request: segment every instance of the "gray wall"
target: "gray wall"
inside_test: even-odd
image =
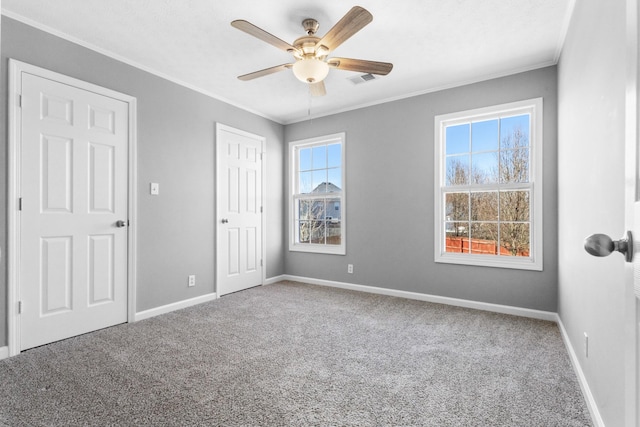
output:
[[[138,104],[138,254],[137,312],[214,292],[215,136],[215,122],[221,123],[263,136],[267,147],[265,212],[267,239],[266,261],[267,277],[284,274],[282,215],[283,199],[282,192],[283,126],[211,98],[3,16],[1,28],[2,75],[5,80],[0,87],[0,121],[4,147],[0,152],[0,163],[5,171],[7,163],[6,141],[7,69],[8,58],[13,58],[137,97]],[[0,266],[0,346],[6,345],[6,263],[3,255]],[[2,254],[6,254],[6,172],[0,175],[0,241]],[[149,193],[149,182],[160,182],[160,195],[151,197]],[[188,274],[197,275],[197,287],[187,288]]]
[[[346,256],[285,252],[285,269],[288,274],[521,307],[555,312],[557,304],[557,113],[556,66],[510,76],[290,125],[285,127],[285,143],[306,138],[346,131],[346,205],[347,227]],[[434,213],[433,209],[434,189],[434,116],[442,114],[532,98],[544,97],[544,272],[442,264],[434,264]],[[375,81],[364,86],[362,90],[375,90]],[[354,274],[347,274],[347,263],[354,264]]]
[[[313,120],[282,126],[8,18],[2,17],[2,76],[7,76],[7,58],[14,58],[134,96],[138,99],[138,177],[139,185],[138,312],[214,291],[214,225],[215,191],[214,124],[219,122],[267,137],[267,185],[266,204],[267,236],[267,277],[290,274],[555,312],[557,304],[557,248],[556,67],[551,67]],[[545,192],[544,271],[540,272],[441,264],[433,262],[433,128],[435,115],[537,97],[544,97],[544,154]],[[288,177],[286,142],[343,131],[347,132],[347,256],[294,253],[287,251],[286,200],[282,192]],[[6,344],[6,266],[3,260],[0,269],[0,345]],[[6,253],[6,173],[0,176],[0,220],[5,226],[0,231],[0,244]],[[0,91],[0,121],[6,141],[6,83]],[[160,197],[148,195],[148,182],[160,182]],[[186,275],[197,274],[197,288],[186,287]],[[355,275],[346,274],[346,264],[355,264]],[[6,150],[0,150],[0,162],[6,166]],[[375,81],[366,90],[375,90]]]
[[[559,314],[604,421],[607,426],[624,426],[625,350],[625,264],[621,255],[598,259],[589,256],[582,248],[583,239],[592,233],[603,232],[617,239],[625,233],[625,179],[624,175],[625,155],[625,0],[599,1],[577,1],[559,64],[559,174]],[[585,356],[583,349],[583,332],[589,334],[589,358]]]

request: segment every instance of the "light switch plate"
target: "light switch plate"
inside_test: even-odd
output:
[[[159,195],[159,183],[150,183],[150,194],[153,195]]]

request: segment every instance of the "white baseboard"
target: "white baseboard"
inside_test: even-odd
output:
[[[217,293],[212,293],[201,296],[181,301],[150,309],[136,313],[133,321],[139,321],[159,315],[168,313],[177,310],[185,308],[217,299]]]
[[[8,346],[3,346],[5,347],[0,347],[0,361],[9,357],[9,350]]]
[[[406,291],[396,290],[384,288],[318,279],[288,275],[278,276],[279,280],[287,280],[319,285],[359,291],[423,301],[449,305],[480,310],[550,321],[556,322],[557,314],[553,312],[543,311],[517,307],[460,299]]]
[[[595,427],[606,427],[601,416],[596,403],[578,359],[577,355],[572,345],[565,328],[560,317],[556,314],[556,321],[560,330],[562,338],[566,347],[575,373],[577,377],[584,397],[593,422]]]
[[[276,283],[281,281],[288,280],[290,280],[286,278],[290,276],[283,275],[279,275],[281,276],[276,276],[271,278],[267,278],[264,282],[263,284],[266,285],[268,285]]]

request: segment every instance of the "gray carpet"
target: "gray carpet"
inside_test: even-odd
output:
[[[125,324],[27,351],[16,357],[0,361],[0,425],[17,426],[135,425],[172,426],[581,426],[592,424],[558,329],[554,323],[409,300],[289,282],[284,282],[228,295],[219,300],[131,324]]]

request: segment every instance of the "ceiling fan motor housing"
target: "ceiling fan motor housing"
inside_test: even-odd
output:
[[[296,59],[301,59],[310,57],[314,57],[321,58],[326,56],[325,50],[320,46],[318,44],[320,38],[313,36],[306,36],[298,38],[294,41],[293,45],[297,51],[292,52]]]

